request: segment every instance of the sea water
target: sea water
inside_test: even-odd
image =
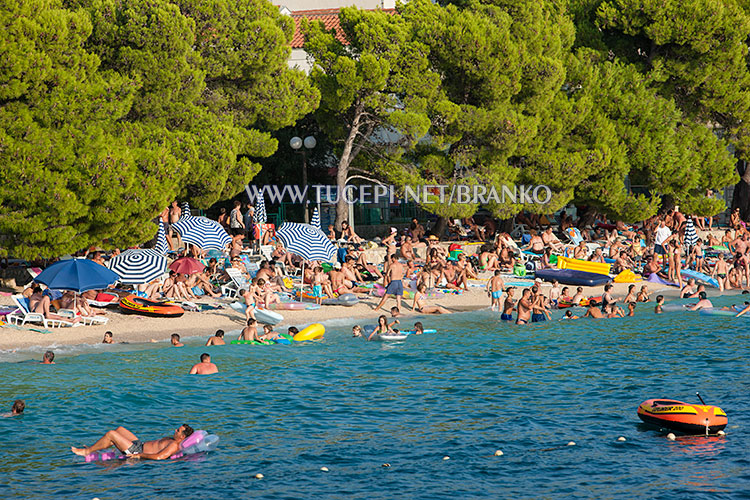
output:
[[[36,498],[329,498],[333,499],[582,498],[746,498],[750,496],[748,336],[750,321],[677,311],[656,316],[650,304],[638,306],[637,316],[623,319],[558,321],[522,326],[506,324],[489,310],[420,319],[439,333],[411,337],[400,343],[369,342],[351,337],[351,323],[329,325],[324,341],[292,345],[202,347],[203,339],[192,339],[183,349],[161,344],[86,347],[60,352],[54,366],[21,360],[6,352],[0,367],[0,403],[9,408],[15,398],[27,400],[24,416],[0,419],[0,496]],[[89,464],[70,452],[70,446],[90,445],[107,430],[123,425],[145,440],[171,434],[182,422],[221,436],[217,451],[174,461],[117,461]],[[697,403],[696,390],[711,404],[722,406],[729,418],[726,437],[682,437],[670,442],[661,431],[641,425],[635,411],[641,401],[659,396]],[[202,352],[209,352],[221,373],[209,376],[186,375]]]

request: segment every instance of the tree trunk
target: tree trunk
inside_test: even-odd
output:
[[[434,226],[430,230],[431,233],[436,236],[442,240],[447,224],[447,219],[441,215],[436,221]]]
[[[355,111],[354,119],[347,138],[344,145],[339,163],[336,177],[337,183],[337,191],[336,216],[335,227],[337,231],[341,231],[343,221],[348,219],[348,204],[345,199],[344,195],[344,191],[348,177],[350,164],[354,159],[352,151],[360,126],[361,117],[364,106],[358,105]],[[350,227],[354,228],[354,221],[349,221]]]
[[[748,220],[748,216],[750,216],[750,170],[746,161],[741,160],[737,162],[737,170],[741,180],[735,185],[731,209],[740,208],[740,216],[742,220]]]

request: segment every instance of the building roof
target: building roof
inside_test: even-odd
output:
[[[291,16],[295,23],[295,32],[290,46],[294,49],[302,48],[305,42],[303,33],[301,31],[301,20],[305,18],[312,21],[318,20],[323,22],[326,29],[335,29],[336,33],[336,38],[344,44],[348,46],[348,41],[346,40],[342,29],[340,25],[339,14],[339,8],[333,9],[305,10],[292,12]]]

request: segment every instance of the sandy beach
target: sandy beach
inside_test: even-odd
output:
[[[216,311],[186,312],[181,318],[154,318],[121,313],[117,307],[111,307],[103,311],[110,321],[105,325],[95,326],[83,326],[50,329],[50,333],[42,333],[26,329],[0,328],[0,349],[5,350],[42,346],[88,344],[101,342],[104,332],[112,331],[116,342],[144,342],[168,340],[172,333],[179,333],[182,337],[211,336],[218,328],[227,331],[241,329],[244,325],[244,317],[229,307],[232,299],[199,300],[198,302],[225,306]],[[301,328],[312,323],[346,319],[351,319],[352,323],[375,323],[377,316],[387,312],[396,303],[392,298],[387,301],[382,312],[372,311],[380,298],[374,296],[360,295],[360,302],[353,306],[324,306],[317,310],[280,311],[285,320],[275,327],[280,330],[293,325]],[[490,277],[490,273],[482,273],[479,280],[472,280],[468,291],[428,300],[430,304],[438,304],[456,312],[488,308],[490,301],[482,285]],[[667,298],[678,298],[678,289],[646,282],[654,295],[663,294]],[[411,300],[403,299],[401,323],[410,325],[409,320],[418,315],[411,314]],[[621,298],[625,296],[629,283],[614,283],[613,296]],[[584,287],[585,296],[596,296],[602,294],[603,286]],[[11,305],[13,300],[8,296],[0,296],[0,305]],[[551,284],[544,282],[542,290],[547,294]],[[653,301],[639,306],[641,309],[653,306]],[[719,294],[717,290],[712,290],[711,295]]]

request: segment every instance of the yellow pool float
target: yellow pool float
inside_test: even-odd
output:
[[[319,323],[315,323],[305,328],[294,335],[293,340],[296,341],[306,341],[315,340],[323,338],[325,331],[325,327]]]

